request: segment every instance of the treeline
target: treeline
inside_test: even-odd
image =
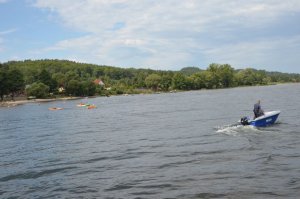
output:
[[[0,93],[2,101],[4,96],[9,95],[13,98],[17,94],[25,94],[28,96],[34,96],[38,98],[44,98],[57,95],[78,96],[109,95],[129,93],[128,94],[152,91],[189,90],[225,88],[240,86],[265,85],[273,83],[296,82],[300,82],[300,74],[293,74],[274,72],[269,72],[262,70],[257,70],[249,68],[241,70],[236,70],[227,64],[210,64],[206,70],[202,70],[197,67],[188,67],[184,68],[180,71],[164,71],[147,69],[123,68],[80,63],[64,60],[38,60],[34,61],[28,60],[24,61],[12,61],[0,64]],[[105,85],[100,85],[93,83],[97,79],[101,79]]]

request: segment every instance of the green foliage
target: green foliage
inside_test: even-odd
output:
[[[77,80],[70,80],[67,85],[66,88],[66,93],[70,95],[77,96],[91,96],[95,95],[96,91],[96,86],[93,82],[89,81],[81,81],[81,82]]]
[[[125,93],[123,88],[116,86],[117,87],[113,87],[110,91],[109,93],[112,95],[121,95]]]
[[[6,71],[4,67],[0,66],[0,93],[1,101],[3,101],[4,97],[5,94],[6,96],[9,92],[8,81],[8,76]]]
[[[49,86],[50,90],[50,92],[54,91],[57,87],[57,82],[52,78],[50,74],[47,70],[43,69],[40,73],[38,77],[38,80],[42,83]]]
[[[66,78],[64,74],[60,72],[58,73],[54,73],[52,76],[53,80],[56,81],[57,85],[57,86],[62,87],[60,86],[65,86],[66,84]]]
[[[8,90],[11,94],[12,99],[14,99],[15,93],[20,91],[23,90],[24,86],[24,79],[23,75],[20,70],[16,69],[9,69],[8,73],[7,74],[7,82]]]
[[[247,68],[247,69],[239,71],[237,74],[237,80],[239,85],[246,85],[250,86],[251,85],[255,85],[259,84],[257,76],[258,76],[253,69],[249,68]]]
[[[45,85],[44,83],[38,82],[39,83],[34,83],[27,88],[26,89],[27,96],[35,96],[37,98],[45,98],[49,96],[49,86]]]
[[[224,88],[232,87],[234,83],[234,70],[230,65],[226,64],[222,65],[220,65],[218,70],[218,74],[220,82],[220,85]]]
[[[234,73],[235,73],[233,68],[230,65],[226,64],[222,65],[213,63],[214,64],[210,64],[207,70],[208,74],[206,74],[206,79],[208,88],[225,88],[232,87],[235,83]]]
[[[169,75],[163,75],[161,78],[161,80],[159,84],[159,87],[164,91],[168,91],[172,84],[172,77]]]
[[[186,76],[181,73],[177,73],[173,76],[172,81],[172,85],[173,89],[185,90],[189,88],[189,82]]]
[[[192,75],[191,78],[193,82],[192,85],[193,83],[193,89],[194,89],[198,90],[196,89],[208,88],[208,84],[207,86],[208,81],[207,76],[207,71],[201,71],[203,72],[199,72]]]
[[[93,82],[89,81],[82,81],[81,84],[81,95],[86,96],[91,96],[95,95],[96,91],[96,86]]]
[[[211,63],[207,69],[208,75],[208,79],[211,86],[212,84],[212,88],[219,88],[221,87],[219,73],[219,65],[214,63],[212,65]]]
[[[49,92],[57,92],[59,87],[64,87],[66,90],[66,94],[75,96],[104,95],[129,93],[146,92],[150,91],[144,88],[150,88],[154,90],[160,90],[167,91],[171,88],[181,90],[203,89],[224,88],[248,85],[264,85],[279,82],[300,82],[300,75],[265,71],[252,69],[234,70],[229,64],[210,64],[206,70],[202,70],[197,67],[188,67],[184,68],[180,71],[163,71],[147,69],[138,69],[130,68],[126,69],[115,67],[80,63],[64,60],[38,60],[34,61],[28,60],[23,61],[12,61],[4,63],[0,65],[0,97],[10,94],[13,96],[17,93],[22,93],[24,86],[39,82],[49,87]],[[101,88],[91,83],[96,79],[101,79],[106,85]],[[111,89],[104,90],[111,87]]]
[[[80,82],[77,80],[73,79],[69,81],[66,87],[66,93],[67,93],[74,96],[80,96],[82,93]]]
[[[104,72],[103,68],[97,67],[99,68],[95,68],[94,70],[94,74],[96,78],[100,78],[98,77],[104,76],[105,73]]]
[[[68,71],[65,75],[65,81],[68,82],[71,80],[80,80],[80,76],[73,70]]]
[[[98,94],[100,96],[106,96],[107,95],[106,91],[103,87],[97,86],[95,88],[95,94]]]
[[[189,75],[193,75],[193,74],[201,72],[201,69],[197,67],[185,67],[180,70],[180,71],[182,74]]]
[[[145,80],[146,85],[147,87],[152,89],[154,90],[158,90],[158,86],[160,85],[162,79],[160,75],[154,74],[152,74],[148,76]]]

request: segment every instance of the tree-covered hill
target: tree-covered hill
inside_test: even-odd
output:
[[[191,75],[195,73],[201,72],[202,70],[198,67],[185,67],[181,69],[180,72],[186,75]]]
[[[6,94],[12,96],[20,94],[42,98],[59,95],[76,96],[107,95],[130,93],[136,93],[150,91],[189,90],[223,88],[240,86],[265,85],[272,83],[300,82],[300,74],[293,74],[274,72],[269,72],[262,70],[257,70],[249,68],[241,70],[236,70],[227,64],[210,64],[206,70],[202,70],[197,67],[186,67],[179,71],[167,71],[146,69],[124,68],[100,65],[81,63],[65,60],[26,60],[24,61],[11,61],[4,63],[0,63],[0,95],[2,99]],[[95,83],[95,80],[101,80],[102,84]]]

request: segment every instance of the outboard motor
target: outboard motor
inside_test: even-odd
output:
[[[249,122],[249,118],[247,117],[242,117],[240,121],[241,124],[245,126],[245,125],[249,125],[250,123]]]

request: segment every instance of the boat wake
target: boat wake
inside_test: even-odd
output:
[[[227,135],[236,136],[240,134],[252,132],[260,132],[258,131],[260,130],[255,127],[250,125],[246,126],[238,124],[239,125],[228,125],[217,127],[215,128],[217,133],[222,133]]]

